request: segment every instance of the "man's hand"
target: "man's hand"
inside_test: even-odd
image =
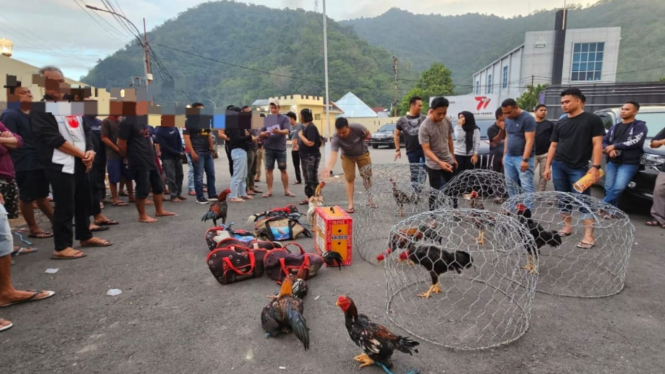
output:
[[[477,154],[474,154],[471,159],[472,164],[476,165],[478,161],[478,157],[479,158]]]
[[[616,158],[617,156],[617,151],[615,150],[613,150],[609,152],[609,157],[612,158]]]
[[[551,167],[546,167],[546,169],[544,173],[543,174],[544,178],[549,181],[551,178],[552,174]]]
[[[595,178],[593,179],[598,180],[600,178],[600,174],[599,170],[593,167],[589,169],[588,174],[590,174]]]
[[[401,158],[401,153],[400,149],[396,149],[395,154],[394,161],[395,161],[400,158]]]
[[[615,145],[610,145],[604,149],[603,152],[608,154],[613,151],[615,150]]]
[[[448,163],[443,161],[439,161],[439,163],[438,163],[444,171],[451,172],[453,172],[453,167],[452,165]]]
[[[320,172],[320,178],[322,179],[326,178],[326,179],[330,177],[330,169],[326,168]]]
[[[274,129],[270,131],[272,132],[270,133],[275,134],[279,134],[281,130],[277,129]]]
[[[5,138],[13,138],[14,136],[12,132],[8,131],[3,131],[5,132],[0,133],[0,137]]]
[[[522,161],[520,165],[520,168],[521,172],[524,172],[528,170],[529,168],[529,163],[525,161]]]
[[[199,159],[199,158],[198,154],[194,151],[192,150],[190,154],[190,157],[194,163],[198,163]]]
[[[261,131],[260,136],[266,138],[270,136],[270,133],[266,131],[262,132]]]
[[[88,163],[92,164],[95,158],[95,152],[93,151],[88,151],[84,153],[84,156],[83,161],[86,165]]]
[[[459,165],[456,159],[454,157],[453,159],[452,166],[453,164],[454,168],[458,168],[459,166]]]

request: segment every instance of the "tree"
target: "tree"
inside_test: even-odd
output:
[[[535,110],[535,108],[539,103],[539,96],[542,91],[544,91],[547,86],[546,84],[538,84],[537,86],[529,85],[525,86],[526,90],[520,97],[516,99],[517,103],[521,109],[525,110],[530,112]]]
[[[399,105],[398,110],[400,115],[406,114],[409,109],[409,101],[412,96],[420,96],[423,100],[423,112],[426,113],[430,98],[435,96],[446,95],[452,95],[454,91],[454,87],[452,77],[452,72],[444,64],[438,63],[433,63],[429,69],[423,72],[413,88],[404,96]]]

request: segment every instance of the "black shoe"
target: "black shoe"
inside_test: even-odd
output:
[[[209,204],[209,201],[207,200],[200,200],[198,199],[196,200],[197,204],[205,205]]]

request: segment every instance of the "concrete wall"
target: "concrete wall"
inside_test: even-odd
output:
[[[593,81],[593,83],[612,83],[616,82],[616,75],[618,64],[619,51],[621,36],[621,27],[609,27],[606,28],[572,29],[567,31],[563,65],[563,70],[562,85],[575,84],[579,82],[571,82],[572,62],[574,47],[574,43],[586,43],[605,42],[602,69],[602,79],[599,81]]]
[[[524,47],[520,46],[493,62],[483,69],[475,73],[473,77],[474,87],[471,94],[483,96],[488,94],[488,75],[492,74],[491,91],[490,95],[498,95],[498,101],[511,97],[520,96],[522,87],[521,80],[521,69],[523,58],[523,53]],[[507,87],[503,87],[504,66],[508,68]],[[480,90],[476,91],[476,83],[480,83]]]
[[[525,36],[524,51],[522,58],[522,64],[519,78],[521,88],[516,96],[520,96],[526,85],[530,85],[547,84],[551,83],[553,65],[553,61],[555,38],[555,31],[545,31],[527,32]]]

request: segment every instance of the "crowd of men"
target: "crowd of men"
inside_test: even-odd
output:
[[[28,225],[30,238],[54,240],[53,260],[73,260],[85,257],[86,253],[73,247],[76,239],[82,247],[108,247],[112,242],[92,235],[119,223],[102,214],[106,191],[105,180],[107,176],[112,199],[106,202],[117,207],[135,203],[140,223],[155,223],[159,218],[177,215],[164,209],[163,200],[179,203],[187,199],[183,193],[184,174],[183,161],[189,164],[187,191],[201,205],[217,199],[214,159],[216,155],[211,126],[187,119],[182,137],[173,116],[162,115],[162,125],[155,129],[148,125],[147,108],[136,102],[127,116],[112,115],[100,120],[94,115],[71,115],[57,111],[57,102],[88,99],[68,94],[63,74],[58,68],[50,66],[40,70],[45,89],[43,110],[32,110],[33,98],[29,88],[18,85],[8,88],[9,99],[21,104],[0,114],[0,269],[0,307],[52,297],[53,291],[20,291],[13,288],[10,274],[11,256],[32,253],[33,249],[14,246],[8,219],[18,217],[19,209]],[[603,153],[606,157],[604,202],[617,206],[620,195],[638,170],[647,134],[647,124],[635,118],[641,105],[630,101],[621,108],[622,121],[606,131],[600,118],[583,110],[585,98],[580,89],[572,88],[561,93],[561,106],[566,114],[555,124],[546,120],[547,106],[536,106],[535,117],[520,108],[514,99],[505,100],[496,111],[496,123],[487,130],[493,170],[504,173],[511,197],[522,192],[545,191],[550,179],[555,191],[589,194],[589,189],[579,193],[572,185],[587,174],[599,179]],[[365,189],[371,188],[371,173],[363,173],[363,168],[372,163],[367,143],[371,133],[363,126],[338,117],[335,123],[336,134],[331,138],[331,153],[323,170],[319,171],[323,140],[308,108],[282,115],[279,100],[270,99],[271,123],[258,130],[229,127],[218,133],[225,140],[231,178],[229,203],[242,203],[261,193],[263,198],[273,197],[275,165],[279,171],[285,196],[292,197],[287,170],[287,140],[292,144],[291,153],[296,179],[294,185],[304,184],[305,197],[299,204],[307,206],[321,178],[328,178],[340,155],[344,174],[348,214],[355,213],[354,196],[356,169],[360,170]],[[472,113],[465,111],[457,114],[456,127],[448,118],[448,100],[443,97],[434,98],[426,115],[422,114],[422,98],[415,96],[410,99],[409,112],[399,120],[395,132],[395,160],[402,157],[399,138],[403,134],[413,183],[421,183],[425,172],[433,189],[440,190],[456,175],[477,165],[479,161],[480,130]],[[652,216],[647,225],[665,227],[665,168],[661,168],[656,184]],[[591,212],[585,212],[585,235],[576,247],[590,250],[595,244]],[[564,237],[572,234],[571,207],[559,205],[563,223],[560,233]],[[52,232],[41,229],[35,217],[38,208],[51,223]],[[654,137],[651,146],[655,148],[665,145],[665,130]],[[266,171],[266,192],[257,189],[263,164]],[[251,108],[230,105],[226,113],[251,112]],[[0,319],[0,331],[11,327],[11,322]],[[538,187],[534,186],[535,167],[540,169]],[[147,205],[154,205],[154,217],[147,213]],[[192,109],[203,109],[203,103],[192,103]],[[608,212],[597,212],[605,218],[613,218]]]

